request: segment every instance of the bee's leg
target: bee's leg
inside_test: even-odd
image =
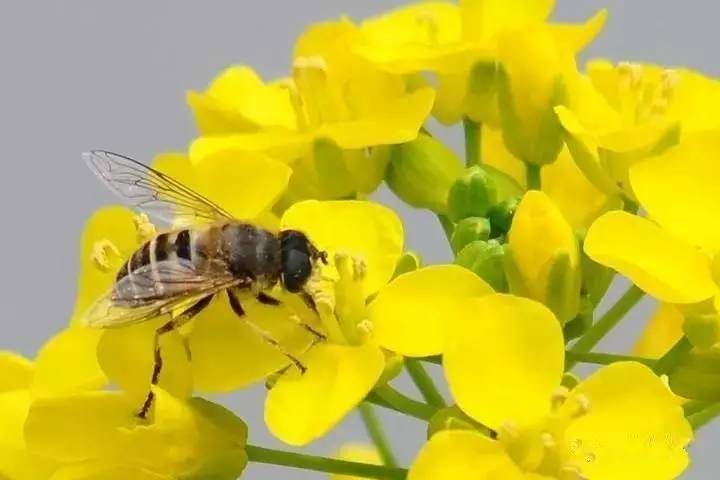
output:
[[[279,306],[281,303],[279,300],[263,292],[259,292],[256,296],[256,299],[261,303],[265,305],[275,306]]]
[[[161,336],[174,330],[190,320],[204,309],[211,302],[212,295],[200,300],[183,313],[180,317],[171,320],[164,324],[155,331],[154,340],[154,363],[151,381],[151,385],[154,386],[158,384],[163,365],[163,361],[161,353],[160,342]],[[140,419],[145,419],[152,405],[154,398],[154,392],[150,389],[143,404],[137,415]]]
[[[266,342],[275,348],[288,358],[298,369],[301,373],[305,373],[307,369],[304,364],[300,362],[297,358],[286,350],[285,350],[283,346],[267,332],[245,317],[245,313],[236,294],[231,289],[227,289],[227,293],[230,305],[233,310],[241,319],[245,320],[246,324],[251,328]]]
[[[293,315],[292,318],[299,326],[307,331],[315,337],[315,342],[321,342],[327,339],[324,334],[320,332],[310,325],[302,321],[300,317],[296,315]],[[261,303],[267,305],[278,306],[282,303],[277,299],[263,292],[257,293],[256,299]],[[314,302],[311,308],[317,313],[314,307]]]

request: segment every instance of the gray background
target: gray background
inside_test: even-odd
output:
[[[219,70],[232,63],[250,63],[267,79],[286,74],[294,38],[311,22],[346,14],[358,19],[402,3],[388,0],[220,1],[134,0],[0,1],[0,153],[0,199],[3,227],[0,250],[3,254],[0,278],[0,348],[10,348],[32,356],[45,338],[65,325],[73,304],[79,235],[84,221],[95,208],[113,200],[80,163],[79,152],[95,147],[111,149],[148,160],[155,152],[185,148],[195,131],[183,98],[187,89],[202,89]],[[600,7],[610,8],[610,19],[604,33],[585,54],[615,59],[653,61],[669,65],[686,65],[716,75],[720,74],[717,56],[719,3],[709,0],[559,0],[556,19],[581,20]],[[403,208],[409,246],[422,252],[428,261],[442,261],[450,255],[433,215]],[[224,401],[249,422],[252,443],[279,446],[262,426],[262,391],[257,389],[226,397]],[[710,478],[720,463],[715,446],[720,440],[720,423],[702,431],[694,451],[694,465],[684,479]],[[424,430],[414,421],[382,412],[403,463],[411,461]],[[365,439],[360,421],[353,416],[309,450],[329,455],[340,442]],[[608,351],[621,351],[630,345],[651,305],[646,305],[603,345]],[[244,478],[313,479],[321,475],[251,465]],[[385,191],[378,198],[392,205],[399,203]],[[459,137],[455,131],[448,136],[459,146]]]

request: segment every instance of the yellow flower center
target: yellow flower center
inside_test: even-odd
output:
[[[118,269],[123,259],[120,252],[114,243],[107,239],[106,239],[95,242],[92,249],[91,258],[94,265],[103,272],[108,272]]]
[[[659,76],[647,74],[641,65],[628,62],[621,62],[617,67],[619,78],[619,92],[620,110],[624,123],[630,126],[663,120],[673,100],[675,90],[679,82],[679,74],[673,69],[664,69]]]
[[[551,396],[552,411],[548,417],[532,426],[521,427],[509,421],[502,425],[498,432],[498,439],[514,461],[522,470],[564,480],[581,480],[587,478],[582,475],[582,465],[578,465],[575,459],[580,451],[585,462],[592,462],[596,459],[592,452],[585,451],[581,439],[573,439],[568,444],[565,433],[569,424],[574,420],[586,414],[590,408],[590,402],[586,395],[571,395],[566,387],[561,387]]]
[[[337,273],[337,279],[331,279],[320,274],[313,277],[307,287],[316,304],[321,321],[327,333],[329,342],[342,344],[359,345],[369,339],[372,334],[372,325],[369,320],[362,283],[366,273],[366,266],[364,261],[357,257],[342,253],[337,253],[334,259],[334,263]]]

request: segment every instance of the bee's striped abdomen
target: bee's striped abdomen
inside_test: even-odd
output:
[[[119,299],[127,299],[128,295],[135,295],[139,289],[135,282],[140,282],[146,291],[149,277],[157,281],[156,289],[158,295],[163,295],[163,286],[160,282],[160,275],[158,271],[158,264],[162,262],[168,262],[193,261],[194,257],[193,251],[194,245],[194,240],[198,233],[188,229],[159,234],[136,250],[122,267],[116,277],[116,283],[126,278],[124,284],[128,288],[116,289],[116,293]],[[145,273],[141,279],[137,278],[139,269],[143,269]]]

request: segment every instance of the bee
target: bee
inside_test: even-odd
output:
[[[278,305],[279,301],[265,292],[279,284],[287,292],[299,295],[313,308],[312,297],[303,289],[320,263],[327,264],[327,254],[314,246],[304,233],[296,230],[282,230],[276,233],[235,218],[216,204],[169,176],[128,157],[107,151],[95,150],[82,154],[86,163],[104,184],[130,206],[171,225],[179,223],[190,226],[159,233],[136,250],[118,271],[112,288],[92,305],[83,317],[84,325],[94,328],[114,328],[140,323],[168,314],[171,319],[156,330],[154,338],[154,362],[151,385],[158,383],[162,368],[160,337],[175,330],[205,309],[213,298],[222,294],[227,295],[231,309],[268,343],[280,351],[304,374],[306,367],[269,334],[246,318],[238,295],[243,292],[252,292],[260,303]],[[144,419],[152,404],[154,395],[151,389],[137,415]],[[310,326],[299,322],[319,340],[323,338],[322,334]],[[179,310],[184,313],[174,315]]]

